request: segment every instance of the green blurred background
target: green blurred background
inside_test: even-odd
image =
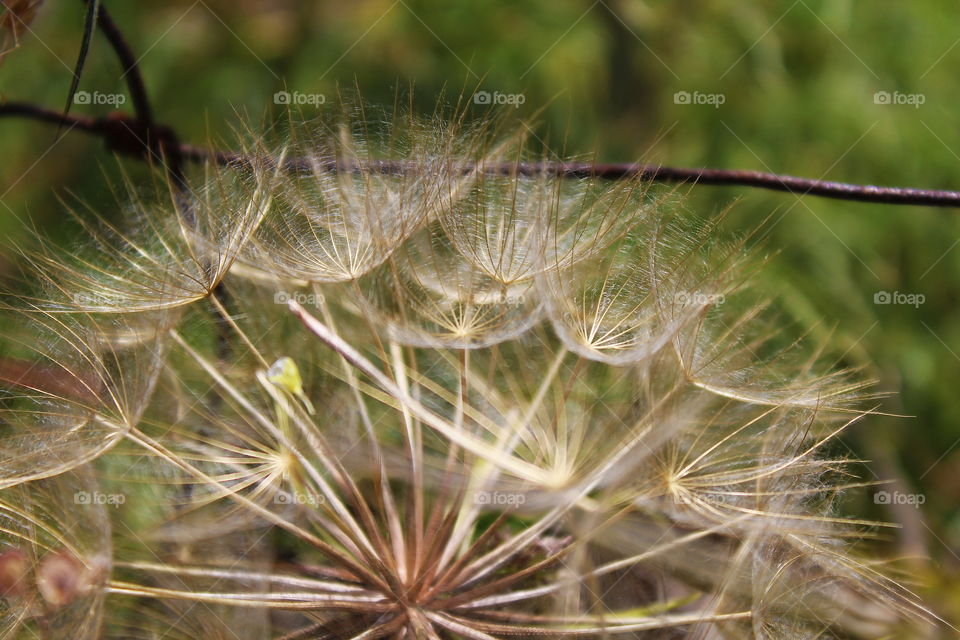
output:
[[[521,116],[545,106],[540,132],[572,154],[597,153],[602,160],[761,170],[856,183],[960,189],[960,136],[955,100],[960,93],[960,39],[956,0],[882,0],[652,1],[630,0],[356,0],[352,2],[264,0],[183,0],[106,2],[136,51],[159,119],[175,127],[184,140],[198,142],[229,136],[241,113],[259,115],[274,109],[274,93],[283,90],[335,99],[339,87],[358,85],[368,102],[390,105],[412,83],[417,107],[431,112],[438,98],[483,91],[522,98]],[[960,321],[960,211],[855,203],[747,189],[690,187],[687,208],[708,217],[738,199],[724,226],[731,232],[750,230],[768,218],[765,251],[776,253],[761,283],[801,326],[814,326],[814,337],[828,340],[843,365],[865,367],[891,396],[880,410],[913,418],[871,416],[845,433],[841,447],[868,461],[858,469],[865,480],[894,480],[887,490],[924,496],[922,507],[877,505],[871,491],[850,497],[850,509],[904,525],[880,536],[888,554],[903,557],[928,603],[955,621],[960,610]],[[0,123],[0,233],[27,242],[21,220],[29,218],[42,235],[69,233],[58,197],[71,192],[110,215],[120,214],[104,176],[117,175],[117,163],[99,141],[74,132],[57,141],[54,128],[8,118]],[[81,40],[82,2],[46,0],[21,45],[0,68],[2,98],[62,107]],[[107,95],[124,91],[119,68],[104,39],[97,35],[80,89]],[[875,304],[877,292],[923,295],[923,304]],[[73,105],[74,112],[94,115],[109,112],[110,105]]]

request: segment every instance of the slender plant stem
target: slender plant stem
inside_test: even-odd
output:
[[[545,172],[565,177],[594,177],[613,180],[637,177],[641,179],[664,183],[687,183],[705,185],[741,186],[786,192],[797,195],[896,205],[921,205],[937,207],[960,207],[960,191],[877,186],[818,180],[794,176],[755,171],[706,168],[686,168],[634,163],[615,163],[597,164],[573,162],[491,164],[486,170],[491,173],[510,173],[533,174]],[[141,127],[139,121],[114,115],[102,119],[73,115],[63,116],[60,112],[25,103],[11,102],[0,105],[0,117],[19,117],[77,129],[105,139],[111,149],[129,155],[144,156],[143,150],[129,145],[134,129],[125,131],[120,125],[127,122]],[[180,143],[175,148],[182,159],[194,162],[214,161],[221,165],[245,161],[243,154]],[[381,170],[388,172],[413,170],[416,166],[404,163],[380,163]],[[296,169],[303,163],[291,158],[288,164]]]
[[[103,2],[98,6],[97,23],[98,27],[107,39],[123,68],[122,78],[125,82],[128,88],[135,113],[139,121],[148,126],[154,124],[154,116],[152,107],[139,66],[138,60],[119,27],[115,22]],[[83,0],[88,4],[94,0]]]

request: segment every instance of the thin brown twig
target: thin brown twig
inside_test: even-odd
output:
[[[108,41],[123,69],[123,73],[121,77],[125,82],[130,93],[131,100],[137,119],[148,126],[154,124],[154,116],[152,107],[139,66],[138,60],[123,34],[113,19],[103,2],[98,6],[97,25]],[[88,3],[92,0],[83,0]]]
[[[183,168],[184,159],[181,153],[179,139],[172,127],[156,124],[154,112],[139,65],[139,60],[111,15],[104,2],[100,2],[97,8],[97,27],[105,36],[123,69],[122,77],[130,95],[135,117],[132,121],[115,115],[111,123],[128,129],[127,135],[123,133],[113,134],[114,140],[107,139],[109,145],[126,144],[133,142],[141,148],[135,151],[141,154],[148,151],[166,170],[170,180],[178,195],[178,209],[188,220],[192,214],[188,196],[189,190]],[[82,0],[88,5],[94,0]]]
[[[705,168],[686,168],[634,163],[539,162],[490,164],[488,172],[532,174],[546,172],[565,177],[595,177],[605,179],[619,179],[637,177],[656,182],[710,185],[742,186],[836,199],[899,205],[922,205],[938,207],[960,207],[960,191],[875,186],[817,180],[794,176],[755,171]],[[72,115],[64,116],[59,112],[26,103],[11,102],[0,105],[0,117],[21,117],[70,127],[103,138],[109,148],[122,154],[142,156],[150,149],[146,127],[138,119],[118,112],[99,118]],[[215,161],[221,165],[244,161],[243,154],[180,143],[173,145],[168,144],[162,146],[166,152],[175,150],[182,159],[197,162]],[[415,164],[381,162],[378,166],[385,172],[415,170]],[[307,163],[294,158],[287,162],[291,168],[300,168]],[[152,131],[171,131],[168,127],[153,125]]]

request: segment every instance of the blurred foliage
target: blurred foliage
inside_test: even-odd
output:
[[[388,105],[412,85],[417,109],[432,111],[440,95],[449,101],[481,91],[523,95],[522,116],[543,108],[538,132],[556,151],[578,155],[596,153],[604,160],[764,170],[839,181],[932,188],[960,188],[960,128],[955,126],[954,98],[960,90],[955,1],[919,0],[907,3],[810,0],[745,3],[732,1],[552,0],[366,0],[350,2],[275,0],[169,0],[165,2],[107,2],[138,55],[158,117],[190,141],[224,140],[245,113],[256,119],[274,107],[274,92],[284,90],[335,98],[339,88],[358,86],[368,101]],[[880,410],[916,418],[872,417],[853,426],[843,438],[853,457],[865,458],[864,479],[895,478],[900,491],[924,493],[926,504],[916,513],[886,511],[863,494],[859,508],[907,526],[883,537],[894,551],[933,557],[926,570],[931,602],[946,610],[960,611],[960,392],[960,306],[960,218],[955,210],[853,203],[739,188],[685,187],[690,209],[709,217],[739,197],[725,224],[729,230],[749,230],[766,220],[764,250],[778,253],[765,272],[767,290],[780,298],[795,320],[830,342],[844,365],[865,367],[892,396]],[[0,142],[0,232],[25,242],[22,219],[30,218],[41,234],[66,234],[59,196],[70,191],[108,214],[119,211],[104,175],[117,175],[116,163],[97,141],[78,133],[62,136],[42,125],[7,119]],[[82,33],[82,3],[48,0],[0,71],[3,98],[59,107],[65,98]],[[124,91],[117,64],[103,38],[97,35],[80,89],[108,93]],[[882,291],[924,295],[923,305],[877,305],[873,296]],[[922,95],[923,105],[876,103],[878,90],[897,96]],[[721,104],[677,104],[676,93],[723,96]],[[75,113],[106,113],[110,105],[73,105]],[[136,177],[135,161],[123,167]]]

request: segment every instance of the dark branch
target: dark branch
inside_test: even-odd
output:
[[[93,118],[62,113],[62,112],[37,106],[29,103],[9,102],[0,105],[0,117],[20,117],[77,130],[94,133],[97,127],[97,120]]]
[[[583,176],[592,175],[604,178],[614,179],[637,175],[658,182],[688,182],[707,185],[745,186],[792,193],[798,195],[810,195],[828,198],[902,205],[923,205],[945,207],[960,206],[960,191],[934,190],[854,184],[820,180],[755,171],[702,168],[685,168],[632,164],[601,164],[561,163],[549,165],[548,170],[567,176]],[[535,165],[531,170],[538,170]]]
[[[799,177],[752,171],[699,168],[682,168],[640,164],[604,164],[547,162],[491,165],[489,172],[531,174],[546,172],[565,177],[596,177],[606,179],[620,179],[634,177],[665,183],[692,183],[706,185],[744,186],[828,198],[901,205],[922,205],[940,207],[960,207],[960,192],[956,191],[873,186],[816,180]],[[103,138],[111,150],[143,158],[178,155],[182,160],[198,162],[214,161],[220,164],[243,162],[245,158],[241,154],[178,143],[170,128],[158,126],[146,127],[137,119],[118,112],[97,119],[72,115],[64,116],[58,112],[23,103],[0,104],[0,117],[22,117],[81,130]],[[415,164],[382,162],[377,167],[384,172],[398,172],[415,170]],[[307,163],[294,159],[289,162],[291,169],[302,169]]]
[[[102,134],[110,148],[135,155],[146,156],[164,166],[173,185],[180,196],[178,206],[182,214],[190,217],[187,194],[188,188],[183,167],[184,158],[181,153],[179,140],[173,128],[155,123],[153,110],[139,66],[139,61],[103,2],[98,3],[97,25],[109,42],[123,69],[122,77],[127,85],[136,118],[130,118],[121,114],[113,114],[108,120]],[[84,0],[91,7],[97,0]]]
[[[126,83],[129,90],[134,111],[140,121],[149,127],[154,121],[154,116],[143,79],[139,69],[138,60],[119,28],[113,20],[105,5],[101,2],[98,9],[97,25],[109,42],[123,69],[122,77]],[[94,0],[84,0],[89,3]]]

